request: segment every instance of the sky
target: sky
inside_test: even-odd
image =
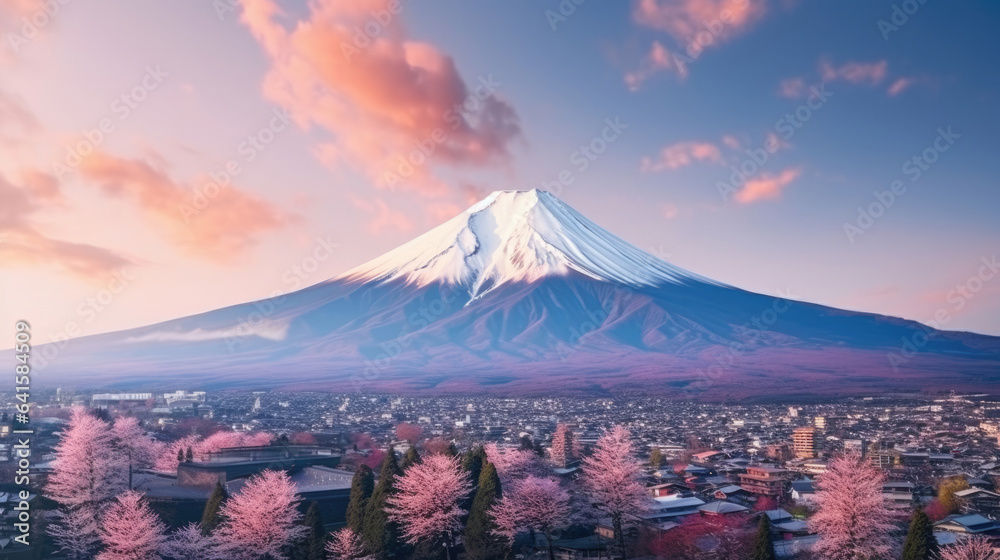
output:
[[[996,170],[1000,85],[996,64],[1000,6],[996,2],[729,0],[515,0],[504,2],[196,0],[150,1],[0,0],[0,322],[31,322],[36,343],[133,327],[284,293],[339,275],[436,226],[495,190],[544,188],[623,239],[686,269],[751,291],[914,319],[942,328],[1000,335],[1000,198]]]

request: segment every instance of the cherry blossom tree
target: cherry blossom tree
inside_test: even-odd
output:
[[[396,482],[397,492],[388,498],[388,517],[401,526],[405,540],[411,544],[426,543],[445,546],[451,559],[456,537],[462,528],[461,517],[467,512],[460,506],[472,490],[472,484],[467,473],[460,467],[459,458],[439,454],[426,457],[422,462],[412,465]]]
[[[553,464],[558,467],[565,468],[575,457],[575,451],[573,435],[566,424],[558,424],[555,432],[553,436],[550,451],[550,459]]]
[[[69,558],[90,558],[95,550],[99,539],[97,521],[102,507],[118,492],[125,488],[121,468],[116,468],[111,432],[107,423],[91,414],[84,408],[79,407],[72,410],[69,421],[57,446],[54,468],[45,490],[48,497],[60,504],[49,530],[55,542]]]
[[[112,429],[112,436],[113,444],[127,472],[127,488],[131,490],[133,474],[136,469],[152,467],[163,447],[150,438],[140,426],[136,418],[123,416],[115,419]]]
[[[162,447],[159,455],[156,460],[154,468],[158,471],[170,473],[175,472],[179,463],[178,454],[182,457],[187,448],[191,448],[198,443],[200,437],[196,435],[191,435],[170,443]]]
[[[406,441],[414,445],[420,438],[422,434],[422,428],[416,425],[407,423],[401,423],[396,426],[397,437],[402,441]]]
[[[979,536],[971,536],[953,545],[947,546],[943,548],[940,554],[940,560],[1000,560],[1000,555],[995,552],[992,544],[988,538]]]
[[[302,517],[297,507],[301,500],[296,493],[296,486],[283,471],[266,470],[247,480],[240,491],[225,502],[220,511],[223,521],[214,534],[221,555],[228,559],[239,560],[254,560],[265,558],[285,560],[288,546],[305,535],[307,528],[299,523]]]
[[[112,434],[107,423],[93,416],[81,407],[73,410],[68,424],[56,448],[55,467],[46,489],[47,496],[65,507],[96,507],[111,499],[121,488],[124,482],[120,469],[116,469],[112,444]]]
[[[160,560],[159,550],[165,539],[165,526],[151,509],[141,493],[129,490],[119,496],[107,509],[101,519],[100,538],[105,547],[103,551],[96,556],[97,560]]]
[[[584,483],[596,505],[610,517],[623,556],[625,552],[624,527],[635,516],[646,510],[651,499],[641,481],[642,465],[634,455],[630,432],[624,426],[616,425],[604,433],[596,443],[592,454],[583,460]]]
[[[847,453],[833,459],[829,464],[827,471],[818,478],[816,484],[817,491],[815,499],[819,510],[809,519],[809,525],[820,537],[813,550],[817,555],[825,560],[865,560],[875,558],[886,558],[895,552],[896,544],[894,534],[897,530],[882,493],[882,486],[885,481],[885,474],[855,453]]]
[[[49,534],[55,542],[63,556],[70,560],[89,560],[93,557],[100,545],[100,540],[98,530],[98,519],[95,511],[90,508],[80,507],[68,508],[64,507],[53,513],[53,522],[48,528]]]
[[[554,478],[540,478],[530,475],[516,482],[509,490],[504,492],[499,502],[491,512],[497,527],[495,533],[506,538],[512,542],[517,533],[525,531],[539,531],[545,535],[548,547],[549,559],[555,560],[552,535],[553,530],[569,524],[571,514],[569,493]]]
[[[508,485],[531,474],[539,475],[543,474],[543,469],[538,456],[534,451],[517,448],[510,448],[502,449],[494,443],[489,443],[483,446],[489,462],[494,464],[503,485]]]
[[[350,528],[344,528],[333,533],[330,542],[327,543],[326,549],[331,560],[360,560],[370,558],[365,552],[364,544],[360,535]]]
[[[161,548],[162,555],[171,560],[215,560],[220,557],[216,552],[213,538],[203,534],[200,526],[196,523],[190,523],[177,530],[168,537]]]

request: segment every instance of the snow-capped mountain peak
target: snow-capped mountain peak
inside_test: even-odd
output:
[[[466,287],[473,298],[479,297],[498,286],[511,282],[532,282],[548,276],[562,276],[574,271],[595,279],[633,287],[650,286],[687,281],[711,282],[642,251],[600,227],[546,191],[534,189],[529,191],[496,191],[449,221],[384,255],[348,272],[337,280],[368,282],[400,279],[419,286],[437,282]]]

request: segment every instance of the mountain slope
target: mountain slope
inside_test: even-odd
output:
[[[119,387],[276,387],[339,390],[520,394],[600,394],[631,390],[710,398],[803,393],[848,394],[888,390],[988,388],[1000,379],[1000,339],[976,334],[935,331],[911,321],[796,302],[748,292],[698,276],[641,251],[604,230],[545,191],[498,191],[458,216],[401,247],[329,281],[281,297],[244,304],[137,329],[70,341],[39,377],[53,384]],[[903,356],[904,342],[931,333],[913,356]]]

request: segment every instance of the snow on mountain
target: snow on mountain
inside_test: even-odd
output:
[[[473,299],[481,297],[496,287],[512,282],[533,282],[547,276],[565,276],[571,269],[596,280],[634,287],[650,286],[688,281],[713,282],[681,269],[638,249],[592,222],[547,192],[535,189],[530,191],[496,191],[458,216],[392,251],[335,279],[356,282],[387,281],[397,279],[419,286],[439,282],[466,287]]]
[[[391,391],[411,393],[598,394],[633,391],[689,397],[716,398],[810,393],[829,395],[924,389],[991,390],[1000,380],[1000,338],[969,333],[936,331],[913,321],[833,308],[753,293],[704,278],[651,256],[601,228],[546,191],[499,191],[428,233],[338,277],[292,293],[121,332],[92,336],[34,349],[36,383],[67,387],[146,388],[289,388],[342,391]]]

